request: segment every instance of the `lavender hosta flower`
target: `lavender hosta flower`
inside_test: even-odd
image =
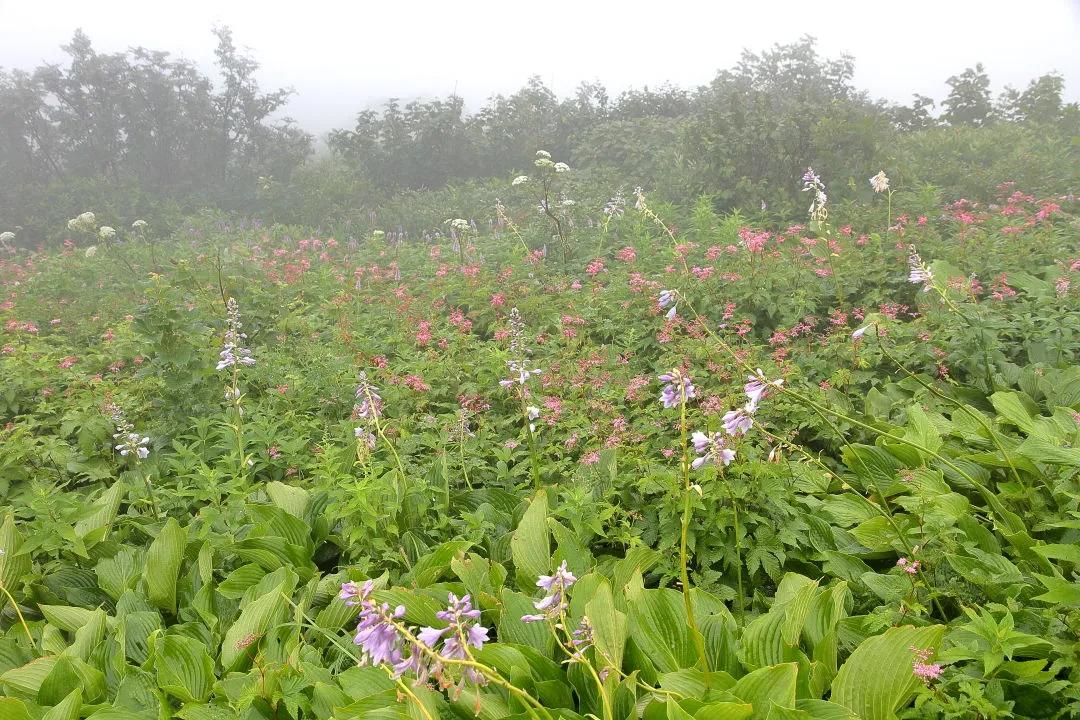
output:
[[[667,410],[696,397],[696,390],[690,379],[686,377],[677,369],[673,369],[670,373],[661,374],[658,379],[666,384],[661,393],[660,400]]]
[[[759,368],[756,376],[748,376],[748,382],[744,387],[744,391],[749,400],[746,408],[748,412],[752,413],[756,411],[760,400],[764,395],[769,387],[778,387],[783,384],[783,379],[779,379],[772,381],[767,381],[764,376],[762,370]]]
[[[535,433],[536,430],[534,422],[540,415],[540,409],[534,406],[527,406],[526,411],[527,417],[529,421],[529,431]]]
[[[872,325],[866,325],[852,332],[851,337],[854,340],[859,340]]]
[[[521,618],[522,622],[533,622],[556,618],[569,607],[566,598],[566,591],[578,580],[567,567],[567,563],[564,559],[556,572],[549,576],[540,576],[535,584],[547,593],[541,600],[534,602],[534,608],[541,611],[541,614],[526,615]]]
[[[366,428],[362,427],[356,427],[354,430],[354,435],[357,441],[367,446],[368,450],[374,450],[377,442],[377,437]]]
[[[699,431],[692,434],[692,440],[694,444],[696,454],[700,456],[691,463],[693,469],[699,469],[706,463],[710,461],[727,466],[735,459],[736,454],[734,450],[724,447],[724,438],[722,433],[716,432],[709,435]]]
[[[587,616],[582,616],[578,628],[573,631],[570,645],[573,650],[571,657],[575,662],[585,662],[585,658],[584,653],[595,644],[595,637],[594,628],[591,622]]]
[[[643,188],[639,186],[634,189],[633,193],[635,197],[635,210],[644,211],[647,209]]]
[[[869,179],[869,181],[875,193],[880,193],[889,190],[889,180],[883,171],[879,171],[879,173]]]
[[[662,290],[658,297],[658,305],[659,309],[663,309],[671,307],[665,315],[666,319],[670,321],[676,316],[677,310],[678,292],[670,290]]]
[[[723,428],[729,435],[734,436],[738,434],[746,434],[753,425],[752,411],[749,406],[735,410],[729,411],[722,417]]]
[[[914,246],[909,246],[909,282],[916,284],[923,284],[923,292],[929,292],[932,288],[933,274],[928,265],[926,265],[917,252]]]

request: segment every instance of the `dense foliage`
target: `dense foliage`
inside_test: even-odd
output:
[[[502,195],[484,214],[457,214],[452,192],[403,199],[358,220],[339,239],[310,229],[200,214],[171,234],[139,219],[127,233],[106,211],[71,218],[61,248],[19,248],[8,235],[0,272],[0,496],[0,717],[16,720],[436,718],[451,717],[575,719],[1054,718],[1080,715],[1078,501],[1080,406],[1077,201],[1061,189],[1050,195],[1002,181],[990,203],[944,195],[934,186],[890,188],[884,173],[850,191],[862,200],[833,204],[825,176],[801,169],[800,215],[717,213],[709,195],[683,206],[657,204],[641,189],[618,196],[554,154],[535,153],[527,173],[485,190]],[[953,157],[942,174],[965,172]]]
[[[570,97],[560,98],[537,77],[511,95],[495,95],[472,113],[458,96],[406,102],[396,99],[358,113],[354,127],[336,129],[328,135],[329,157],[311,158],[313,139],[286,119],[277,122],[291,92],[261,92],[255,79],[258,63],[235,48],[229,29],[218,28],[217,80],[206,76],[192,62],[141,48],[115,54],[97,54],[82,31],[65,48],[70,63],[0,74],[0,228],[24,228],[20,242],[29,247],[44,239],[56,242],[67,215],[87,206],[129,222],[143,218],[163,230],[178,230],[184,217],[208,206],[232,216],[334,229],[338,233],[390,199],[410,205],[409,218],[431,205],[427,197],[410,204],[417,193],[449,192],[459,205],[451,215],[483,212],[494,198],[488,192],[481,202],[472,193],[491,177],[503,182],[531,166],[533,153],[541,146],[595,180],[645,186],[658,197],[675,203],[708,192],[717,211],[753,211],[764,204],[783,214],[797,213],[802,203],[796,178],[810,165],[834,180],[834,200],[859,198],[848,185],[874,167],[891,166],[908,187],[932,183],[952,197],[990,201],[1001,178],[1011,178],[1037,194],[1080,185],[1077,161],[1061,151],[1080,131],[1080,108],[1063,102],[1064,79],[1052,72],[992,99],[989,78],[980,64],[950,78],[938,117],[933,99],[917,95],[909,107],[875,100],[852,84],[853,58],[821,58],[811,37],[759,53],[745,52],[735,68],[720,71],[708,85],[690,90],[669,85],[622,92],[613,98],[600,82],[583,82]]]

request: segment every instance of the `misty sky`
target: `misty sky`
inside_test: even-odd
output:
[[[121,0],[45,0],[0,0],[0,67],[30,69],[44,62],[65,62],[61,48],[81,26],[98,52],[119,52],[136,45],[186,56],[213,76],[214,23],[231,26],[238,47],[248,49],[261,64],[259,80],[264,91],[290,85],[298,91],[286,111],[306,129],[319,135],[334,127],[351,126],[355,112],[394,96],[409,99],[460,94],[474,110],[491,94],[513,92],[537,74],[560,96],[568,95],[581,80],[600,80],[612,96],[629,87],[657,86],[665,81],[687,88],[707,83],[719,69],[733,67],[744,47],[756,52],[810,34],[818,38],[819,53],[830,58],[847,51],[856,57],[855,84],[877,97],[907,103],[914,91],[941,101],[947,93],[946,78],[983,61],[997,93],[1007,84],[1022,88],[1033,77],[1055,69],[1065,77],[1067,101],[1080,101],[1080,0],[910,0],[904,3],[841,0],[724,3],[718,0],[647,2],[605,2],[550,0],[540,3],[481,0],[447,2],[439,0],[272,3],[247,0],[185,0],[169,3]]]

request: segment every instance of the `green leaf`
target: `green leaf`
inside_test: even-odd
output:
[[[295,585],[295,574],[290,573],[277,584],[247,604],[236,621],[229,628],[222,643],[220,659],[221,665],[226,672],[236,671],[242,667],[248,659],[248,647],[254,655],[254,646],[272,625],[282,621],[287,615],[288,606],[286,594],[291,593]]]
[[[1048,592],[1031,599],[1049,603],[1060,603],[1070,605],[1080,605],[1080,583],[1072,582],[1050,576],[1035,574],[1036,578],[1047,588]]]
[[[753,707],[753,720],[765,720],[773,703],[786,707],[793,707],[795,703],[796,683],[798,672],[798,665],[793,662],[758,669],[741,678],[728,690],[735,696],[750,703]]]
[[[863,720],[893,720],[896,713],[910,701],[922,681],[911,672],[915,654],[910,648],[928,649],[938,647],[945,630],[944,626],[919,627],[905,626],[898,628],[891,628],[884,633],[867,639],[859,645],[840,669],[832,685],[831,701],[849,708]]]
[[[74,632],[89,622],[95,611],[80,607],[59,605],[38,605],[39,609],[49,623],[67,632]]]
[[[176,586],[186,543],[186,530],[181,527],[175,518],[169,518],[165,525],[148,549],[146,563],[143,575],[147,589],[147,599],[154,605],[175,616],[176,610]]]
[[[15,698],[5,697],[0,697],[0,718],[7,720],[36,720],[28,711],[23,700]],[[46,716],[46,720],[53,720]]]
[[[82,703],[82,692],[81,688],[76,688],[59,703],[55,705],[43,716],[42,720],[79,720]],[[8,716],[0,712],[0,717],[8,718]]]
[[[98,609],[91,612],[90,619],[80,628],[75,632],[75,638],[71,645],[66,649],[64,654],[75,657],[85,661],[89,659],[90,655],[101,643],[105,637],[107,621],[107,616],[104,610]]]
[[[628,623],[626,614],[615,609],[611,586],[604,578],[585,606],[585,613],[593,626],[596,649],[612,661],[613,670],[617,673],[622,667],[622,662],[626,640],[628,636]]]
[[[159,636],[156,643],[154,666],[159,684],[162,689],[186,703],[196,703],[203,702],[210,696],[215,678],[213,661],[207,652],[204,644],[195,639],[177,635]]]
[[[550,536],[547,524],[548,502],[546,492],[542,489],[537,494],[524,514],[517,528],[511,536],[511,550],[515,568],[515,574],[519,587],[533,587],[539,576],[550,573]]]
[[[272,481],[264,487],[273,504],[290,515],[301,520],[306,520],[309,507],[311,503],[311,499],[309,491],[303,488],[287,485],[279,481]]]
[[[444,542],[433,551],[419,558],[408,573],[401,580],[402,585],[424,588],[435,583],[450,570],[451,561],[460,558],[474,544],[469,541],[460,540]]]
[[[746,720],[753,716],[753,706],[747,703],[719,702],[703,705],[693,714],[694,720]]]
[[[30,698],[36,698],[42,684],[58,661],[58,656],[46,656],[34,660],[24,665],[7,671],[0,676],[0,682],[4,684],[6,694],[16,694]]]
[[[101,531],[95,537],[99,536],[103,540],[116,517],[125,488],[122,480],[117,480],[92,504],[97,510],[91,515],[76,523],[75,528],[75,533],[78,538],[82,539],[95,531]]]
[[[23,543],[23,539],[15,524],[14,519],[8,515],[0,527],[0,585],[6,589],[14,595],[20,587],[20,579],[32,569],[32,562],[29,554],[20,554],[19,550]]]
[[[643,653],[654,665],[658,672],[667,673],[696,666],[698,659],[693,641],[687,631],[687,621],[681,593],[672,589],[646,589],[640,596],[631,601],[629,617],[630,635]]]

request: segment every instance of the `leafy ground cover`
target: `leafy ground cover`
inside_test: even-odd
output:
[[[117,232],[106,217],[77,216],[62,248],[5,249],[1,265],[0,589],[0,718],[16,720],[443,718],[454,716],[671,720],[939,717],[1070,717],[1080,712],[1079,451],[1080,405],[1077,202],[1071,195],[1035,196],[1004,182],[993,204],[938,197],[933,188],[891,190],[881,175],[867,201],[829,209],[825,184],[810,170],[802,180],[810,219],[715,214],[708,198],[687,207],[653,205],[642,190],[588,203],[568,167],[539,152],[534,173],[515,179],[491,213],[430,227],[385,224],[372,212],[369,229],[335,239],[304,229],[199,215],[170,238],[143,223]]]

